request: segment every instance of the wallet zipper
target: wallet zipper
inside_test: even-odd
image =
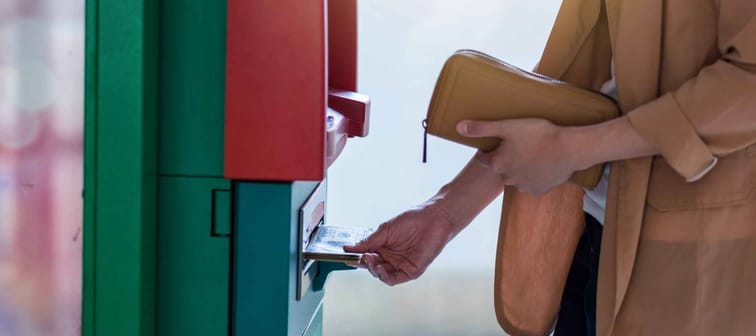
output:
[[[483,58],[490,62],[495,63],[495,65],[503,66],[510,70],[543,82],[574,87],[578,87],[576,85],[563,81],[539,74],[521,69],[480,51],[468,49],[463,49],[456,52],[459,54],[468,54],[478,56]],[[600,91],[589,88],[584,88],[580,87],[580,89],[590,91],[610,99],[616,104],[618,104],[617,100],[613,97],[606,94]]]
[[[543,82],[547,82],[555,84],[570,85],[570,84],[560,80],[552,78],[539,74],[527,71],[512,65],[487,54],[476,50],[463,49],[457,52],[460,54],[469,54],[482,57],[488,61],[504,66],[508,69],[519,73],[523,75]]]
[[[427,163],[427,149],[428,129],[427,125],[428,127],[427,119],[422,120],[422,126],[424,130],[423,143],[422,163]]]

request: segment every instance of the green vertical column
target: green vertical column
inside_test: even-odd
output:
[[[156,182],[157,40],[157,2],[142,0],[123,0],[119,1],[87,0],[86,50],[85,163],[85,191],[83,321],[83,334],[87,336],[112,335],[154,335]]]
[[[225,55],[226,1],[208,0],[160,0],[159,26],[160,46],[158,137],[159,169],[158,204],[160,208],[157,238],[157,336],[229,336],[231,290],[231,182],[223,178],[225,106]]]
[[[223,179],[210,178],[161,177],[159,184],[159,200],[158,257],[157,336],[228,336],[231,270],[230,225],[231,203],[231,182]]]
[[[226,1],[214,0],[160,0],[160,67],[159,168],[161,176],[213,177],[223,178],[225,102]]]

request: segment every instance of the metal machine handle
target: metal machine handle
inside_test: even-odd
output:
[[[355,92],[332,89],[329,90],[328,107],[342,114],[347,119],[347,126],[346,130],[349,137],[364,137],[368,135],[369,131],[370,98],[366,95]]]

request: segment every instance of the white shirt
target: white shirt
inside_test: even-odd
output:
[[[610,167],[608,164],[604,170],[602,178],[596,187],[592,190],[586,189],[583,201],[583,210],[587,213],[594,217],[597,221],[603,225],[605,220],[606,202],[608,190],[608,182],[610,171]],[[616,99],[616,82],[615,77],[614,66],[612,63],[612,78],[602,85],[601,92],[610,96]]]

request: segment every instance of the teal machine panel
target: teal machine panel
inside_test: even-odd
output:
[[[238,183],[236,190],[236,202],[237,216],[234,240],[235,258],[237,269],[235,273],[235,292],[239,300],[235,304],[235,331],[237,335],[267,335],[296,336],[303,335],[314,313],[321,309],[323,296],[322,292],[313,292],[305,294],[302,301],[297,301],[296,295],[297,279],[297,257],[300,238],[298,231],[299,208],[315,189],[318,183],[306,182],[297,183]],[[247,300],[241,298],[252,298]]]
[[[240,183],[235,185],[235,207],[236,215],[234,235],[234,261],[236,266],[234,278],[235,294],[234,329],[235,335],[254,335],[287,336],[320,335],[322,331],[322,318],[323,286],[330,272],[352,269],[343,264],[325,263],[315,263],[306,268],[299,258],[302,244],[300,221],[300,209],[320,184],[315,182],[273,183]],[[324,184],[319,192],[325,193]]]

